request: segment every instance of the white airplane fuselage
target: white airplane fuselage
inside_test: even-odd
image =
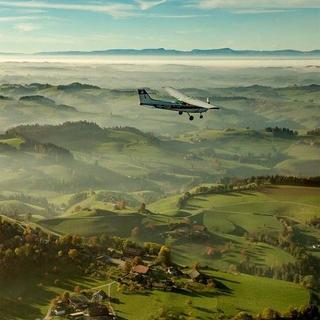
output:
[[[178,101],[179,102],[174,102],[159,100],[154,100],[150,101],[140,102],[140,105],[148,107],[150,107],[167,110],[190,113],[203,113],[207,112],[208,109],[195,106]]]

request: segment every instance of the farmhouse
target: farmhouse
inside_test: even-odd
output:
[[[80,309],[84,309],[88,307],[88,301],[87,297],[82,294],[78,294],[70,297],[69,301],[70,305],[71,306],[76,310]]]
[[[207,284],[211,278],[206,275],[195,269],[189,273],[189,277],[191,278],[193,282],[199,282],[197,283]]]
[[[98,291],[92,295],[92,301],[96,301],[100,302],[107,299],[108,297],[106,293],[102,290],[100,290]]]
[[[62,316],[66,314],[66,310],[65,310],[61,308],[56,308],[54,311],[54,315],[57,316]]]
[[[70,314],[69,317],[73,319],[83,319],[83,318],[85,314],[83,311],[78,311],[80,312],[75,312]]]
[[[100,320],[115,319],[116,317],[111,305],[103,302],[105,300],[109,297],[107,295],[103,290],[99,290],[93,294],[78,294],[72,295],[69,299],[65,300],[59,300],[56,305],[52,308],[51,313],[52,316],[65,317],[69,319],[85,320]]]
[[[132,272],[138,274],[143,275],[147,275],[149,273],[150,269],[148,266],[141,265],[137,265],[132,268]]]
[[[109,314],[109,310],[107,306],[102,304],[94,303],[96,304],[91,304],[88,308],[88,314],[91,320],[95,319],[99,320],[106,319],[110,319]]]

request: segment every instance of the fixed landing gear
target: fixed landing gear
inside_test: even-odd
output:
[[[200,119],[203,119],[203,115],[201,113],[200,115]]]
[[[184,113],[181,111],[178,112],[180,116],[181,115]]]
[[[194,117],[188,113],[187,113],[189,117],[190,122],[191,121],[194,120]]]

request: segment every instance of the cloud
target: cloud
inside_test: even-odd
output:
[[[123,17],[133,15],[134,6],[130,4],[112,3],[101,5],[103,4],[88,4],[84,3],[78,4],[72,4],[58,3],[39,1],[0,1],[0,6],[9,7],[21,8],[28,9],[39,9],[43,10],[47,9],[64,10],[69,10],[88,11],[108,14],[115,17]]]
[[[154,14],[147,14],[149,15],[144,15],[144,17],[149,18],[156,18],[173,19],[189,19],[208,16],[210,15],[203,14],[199,14],[181,15],[176,15]]]
[[[157,6],[166,2],[168,1],[166,0],[135,0],[135,2],[139,5],[140,9],[145,10],[147,10],[153,7]]]
[[[20,30],[18,31],[29,32],[33,31],[40,28],[36,25],[31,23],[20,23],[15,25],[15,29]]]
[[[204,9],[219,9],[242,10],[252,10],[252,12],[255,10],[261,11],[266,10],[266,11],[275,10],[281,10],[303,8],[320,8],[320,0],[270,0],[266,1],[256,0],[197,0],[193,1],[193,5],[199,8]]]
[[[38,19],[38,17],[34,16],[0,16],[0,22],[14,22],[18,21],[33,20]]]
[[[260,14],[273,13],[286,12],[289,10],[287,9],[234,9],[232,12],[236,14]],[[293,9],[290,9],[290,11],[293,11]]]

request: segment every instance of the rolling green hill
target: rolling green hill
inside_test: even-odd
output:
[[[94,189],[101,188],[118,189],[117,184],[125,180],[131,185],[135,185],[135,191],[147,190],[165,193],[176,193],[182,189],[201,183],[217,181],[224,176],[234,176],[243,177],[251,175],[277,174],[308,175],[316,175],[320,173],[320,167],[317,160],[320,152],[318,136],[302,136],[275,135],[264,130],[258,131],[249,129],[205,130],[195,132],[173,138],[158,137],[130,127],[118,128],[103,128],[94,123],[82,121],[80,122],[67,122],[61,125],[51,126],[19,126],[9,130],[1,139],[27,139],[41,143],[50,143],[71,151],[78,164],[86,165],[86,171],[90,173],[92,180],[99,180],[103,171],[113,172],[113,176],[105,180],[106,184],[87,181],[87,185],[84,190],[91,188],[95,185]],[[73,178],[68,176],[67,172],[72,170],[59,166],[39,167],[41,173],[53,175],[56,169],[56,176],[67,181]]]
[[[226,317],[233,316],[242,310],[253,314],[257,314],[266,308],[270,307],[285,313],[289,306],[299,306],[308,303],[309,299],[309,292],[294,284],[290,284],[286,282],[244,275],[235,275],[218,272],[212,272],[213,276],[224,284],[227,291],[219,290],[219,289],[203,293],[196,296],[156,291],[152,292],[150,295],[138,294],[119,294],[114,290],[113,295],[120,300],[120,304],[115,305],[116,312],[121,316],[130,319],[142,320],[158,314],[161,308],[165,306],[192,316],[197,319],[216,319],[223,314]],[[142,311],[137,312],[137,308]],[[188,303],[191,299],[192,304]]]
[[[254,265],[258,268],[277,268],[289,263],[294,263],[295,257],[282,248],[263,242],[250,240],[246,234],[277,236],[283,231],[283,221],[293,222],[294,228],[294,237],[299,237],[300,244],[312,254],[317,255],[317,250],[311,250],[308,235],[312,234],[319,239],[319,231],[306,225],[310,217],[320,217],[320,208],[319,204],[320,188],[289,186],[265,186],[257,190],[245,191],[234,191],[223,194],[197,194],[197,189],[193,189],[193,195],[178,209],[177,204],[180,196],[173,196],[159,200],[147,206],[151,213],[141,214],[131,208],[116,210],[107,202],[97,200],[96,195],[89,197],[70,208],[63,217],[39,221],[40,225],[50,230],[69,235],[75,229],[78,233],[86,236],[106,234],[120,236],[140,242],[148,241],[166,243],[171,247],[173,261],[182,265],[189,266],[196,261],[209,268],[204,272],[210,273],[228,288],[228,293],[216,289],[198,296],[153,291],[150,295],[121,293],[114,289],[113,296],[119,299],[120,303],[115,305],[115,310],[119,315],[130,319],[134,314],[137,306],[146,304],[152,296],[151,303],[138,315],[141,320],[156,314],[163,305],[185,311],[200,319],[216,319],[220,313],[231,316],[242,310],[255,314],[268,307],[284,312],[291,306],[298,306],[308,303],[310,297],[308,291],[296,284],[282,281],[241,274],[233,270],[239,264],[245,254],[247,258],[247,264]],[[209,234],[205,237],[194,237],[176,236],[171,232],[187,219],[193,224],[205,226]],[[210,268],[216,268],[230,272],[228,273],[213,271]],[[212,248],[215,253],[208,255],[208,248]],[[138,232],[133,236],[131,231],[138,227]],[[191,299],[193,304],[187,303]]]
[[[57,232],[64,233],[72,233],[72,228],[76,228],[78,233],[85,235],[97,235],[104,232],[108,234],[125,237],[131,237],[133,228],[139,228],[139,233],[134,239],[139,241],[166,242],[172,247],[174,260],[187,266],[192,261],[198,261],[206,265],[228,271],[231,265],[237,265],[245,251],[250,262],[257,267],[267,267],[280,266],[285,263],[294,262],[294,257],[283,249],[267,243],[250,241],[246,234],[262,235],[277,238],[283,229],[282,219],[286,219],[295,225],[295,236],[299,238],[299,243],[309,250],[314,241],[314,237],[319,237],[320,233],[315,229],[310,230],[306,223],[313,217],[320,217],[320,208],[319,203],[320,189],[313,188],[282,186],[284,187],[266,187],[258,191],[236,191],[225,194],[199,195],[192,196],[179,210],[177,206],[179,196],[174,196],[162,199],[146,207],[153,213],[145,215],[137,213],[137,209],[115,210],[109,205],[95,200],[89,199],[79,204],[78,212],[72,211],[78,205],[74,205],[66,216],[59,218],[40,221],[41,225],[45,226]],[[195,223],[205,226],[209,233],[206,237],[192,238],[171,231],[179,228],[179,226],[173,228],[172,224],[184,222],[186,218]],[[215,253],[211,255],[207,254],[208,248],[213,248]]]
[[[218,285],[214,287],[206,287],[198,291],[188,291],[166,292],[157,290],[136,292],[122,292],[118,290],[116,284],[112,285],[111,290],[113,306],[118,316],[127,319],[147,319],[158,314],[163,307],[175,310],[198,319],[217,319],[222,315],[228,318],[243,310],[254,315],[266,308],[271,308],[281,312],[286,312],[292,307],[298,307],[309,304],[310,298],[310,291],[294,283],[236,273],[226,273],[206,268],[204,272],[214,278]],[[97,291],[101,285],[104,290],[106,285],[111,279],[99,279],[91,275],[84,276],[69,266],[57,274],[49,268],[47,272],[38,272],[30,277],[20,276],[10,279],[10,285],[0,286],[0,312],[6,315],[6,319],[33,319],[37,317],[43,317],[46,313],[51,300],[59,294],[67,290],[72,292],[75,286],[79,286],[83,289]],[[92,227],[89,221],[90,214],[82,212],[76,217],[64,218],[51,220],[48,226],[57,225],[64,219],[67,226],[70,220],[74,219],[73,230],[83,231],[82,227],[78,224],[81,219],[85,219],[82,224],[88,225],[88,230]],[[21,233],[26,226],[24,224],[8,218],[1,217],[11,223]],[[129,221],[121,219],[128,215],[119,214],[118,218],[123,227]],[[105,232],[103,228],[95,231],[97,235]],[[40,227],[45,234],[50,233],[49,229]],[[33,228],[39,229],[39,225],[29,225]],[[111,215],[113,214],[104,212],[100,215]],[[112,218],[107,221],[112,224]],[[107,224],[101,226],[108,228]],[[107,231],[112,233],[112,229]]]
[[[244,275],[236,275],[219,272],[209,272],[224,286],[225,290],[214,289],[199,295],[192,295],[158,291],[153,291],[149,294],[139,293],[122,294],[116,291],[116,286],[112,286],[112,295],[115,299],[119,299],[119,303],[113,305],[116,312],[121,318],[142,320],[157,315],[163,306],[190,314],[197,319],[218,319],[219,315],[223,314],[228,317],[237,314],[241,309],[249,313],[256,314],[267,308],[272,308],[281,312],[286,312],[291,307],[299,307],[309,303],[310,296],[308,290],[304,289],[297,285],[282,281]],[[105,284],[105,281],[98,280],[88,277],[81,277],[70,274],[66,279],[61,279],[58,286],[54,283],[56,279],[54,275],[50,274],[45,277],[26,279],[22,282],[18,279],[12,283],[10,287],[1,287],[0,292],[0,311],[10,317],[19,320],[31,320],[45,315],[51,299],[66,290],[72,291],[74,286],[78,285],[85,290]]]

